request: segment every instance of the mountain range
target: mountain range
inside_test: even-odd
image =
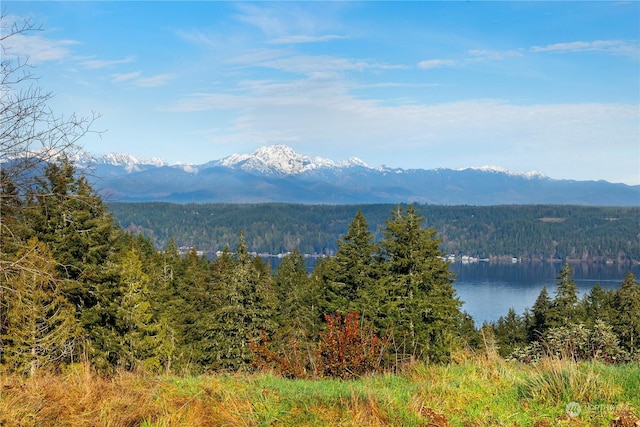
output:
[[[547,204],[566,204],[604,206],[640,206],[640,187],[602,181],[582,181],[553,179],[536,172],[516,173],[494,167],[455,169],[407,169],[370,166],[356,157],[339,162],[319,157],[311,157],[296,152],[285,144],[262,147],[250,154],[236,154],[199,165],[178,164],[172,165],[161,159],[140,159],[128,154],[110,154],[97,158],[87,156],[76,159],[76,163],[87,170],[94,186],[107,201],[132,202],[161,201],[179,203],[251,203],[272,202],[318,204],[405,203],[412,202],[449,205]]]

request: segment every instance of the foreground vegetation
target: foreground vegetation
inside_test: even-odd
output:
[[[97,375],[85,365],[74,365],[57,374],[40,374],[31,378],[10,375],[0,376],[0,426],[66,425],[81,426],[306,426],[316,425],[374,426],[635,426],[640,416],[640,398],[637,387],[640,382],[640,364],[630,364],[614,366],[597,363],[576,362],[548,359],[529,365],[505,361],[499,358],[474,356],[444,365],[417,364],[396,375],[373,375],[350,381],[332,379],[314,380],[289,380],[267,373],[241,374],[214,374],[191,376],[152,375],[120,371],[109,378]]]

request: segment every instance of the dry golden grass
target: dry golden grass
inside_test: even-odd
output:
[[[84,365],[76,365],[59,374],[40,373],[32,379],[13,375],[0,375],[0,426],[142,426],[356,426],[539,426],[631,426],[639,419],[637,385],[640,378],[640,366],[630,365],[617,367],[597,364],[579,364],[550,360],[532,366],[512,363],[494,357],[473,357],[445,365],[416,364],[400,375],[381,375],[365,377],[355,381],[325,380],[287,380],[268,374],[220,374],[197,376],[168,376],[121,372],[108,378],[96,374]],[[579,417],[569,417],[565,410],[567,402],[580,402],[583,410]]]

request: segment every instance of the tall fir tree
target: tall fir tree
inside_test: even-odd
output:
[[[355,311],[363,315],[365,319],[372,317],[378,310],[379,295],[376,293],[379,276],[379,264],[376,257],[379,248],[374,242],[374,235],[368,228],[368,224],[364,215],[359,209],[349,226],[348,232],[338,242],[338,250],[335,257],[335,268],[332,280],[328,283],[329,293],[335,299],[328,304],[330,313],[338,312],[344,314],[350,311]]]
[[[44,244],[34,237],[29,240],[26,247],[18,252],[15,262],[15,274],[9,275],[3,286],[8,297],[0,309],[0,315],[6,319],[5,326],[2,332],[2,345],[0,349],[0,361],[9,370],[32,376],[40,369],[54,363],[70,361],[75,353],[80,334],[80,330],[73,305],[66,299],[61,290],[61,281],[56,270],[57,264]]]
[[[611,289],[604,290],[599,283],[596,283],[582,301],[583,310],[585,314],[586,327],[593,328],[597,321],[600,321],[612,326],[617,315],[614,308],[615,291]]]
[[[584,321],[585,315],[583,311],[583,307],[579,304],[578,293],[578,289],[573,279],[573,270],[567,261],[562,267],[556,283],[557,288],[547,315],[547,323],[549,327],[556,327],[580,323]]]
[[[321,316],[319,304],[320,300],[320,293],[308,275],[305,261],[301,253],[297,249],[286,255],[278,266],[273,278],[278,303],[277,316],[278,330],[275,337],[285,346],[291,341],[307,342],[315,338],[319,330],[319,320]]]
[[[539,340],[549,328],[548,317],[552,302],[548,294],[546,286],[543,287],[532,308],[532,314],[530,317],[530,322],[528,326],[528,340],[531,342]]]
[[[121,336],[121,348],[119,364],[129,369],[140,368],[159,370],[160,366],[160,357],[155,351],[165,343],[159,343],[159,325],[153,314],[149,290],[150,278],[143,269],[143,263],[137,248],[130,248],[123,256],[119,264],[120,274],[120,284],[122,288],[122,296],[116,313],[117,319],[116,324]]]
[[[456,296],[453,287],[453,276],[439,248],[440,241],[436,237],[436,231],[432,228],[422,228],[424,217],[420,216],[412,204],[405,211],[399,206],[387,221],[381,244],[386,267],[381,280],[385,290],[386,298],[381,320],[392,333],[396,351],[406,356],[434,361],[443,361],[447,359],[452,349],[459,345],[459,327],[462,321],[461,302]]]
[[[231,370],[248,368],[252,359],[252,354],[249,343],[258,341],[263,333],[271,337],[275,330],[275,312],[276,306],[275,291],[270,277],[256,270],[252,257],[247,251],[243,236],[241,233],[238,246],[231,260],[225,258],[223,262],[230,263],[230,269],[226,269],[217,279],[221,281],[218,288],[219,304],[213,316],[214,322],[210,328],[212,365],[217,368]]]
[[[34,197],[31,201],[28,214],[34,235],[47,244],[58,264],[58,270],[63,278],[67,279],[64,291],[76,307],[79,314],[87,307],[92,306],[95,302],[93,288],[101,279],[102,267],[121,235],[121,230],[115,223],[107,208],[84,176],[78,176],[73,164],[66,156],[47,165],[43,177],[39,178]]]
[[[635,354],[640,353],[640,284],[632,273],[628,272],[620,287],[616,292],[614,299],[614,308],[618,315],[616,319],[612,322],[615,331],[620,338],[620,342],[626,349]]]

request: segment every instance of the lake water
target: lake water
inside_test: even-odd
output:
[[[451,269],[456,275],[454,286],[458,296],[464,303],[462,309],[471,315],[479,327],[484,322],[497,321],[500,316],[505,316],[512,306],[519,315],[523,314],[525,309],[532,307],[545,284],[550,297],[554,296],[556,288],[555,284],[562,265],[561,263],[533,263],[493,264],[485,262],[467,264],[457,263],[451,264]],[[640,278],[640,266],[588,264],[577,264],[571,266],[574,271],[574,279],[581,296],[590,291],[597,282],[605,289],[617,289],[629,270],[637,277]]]

